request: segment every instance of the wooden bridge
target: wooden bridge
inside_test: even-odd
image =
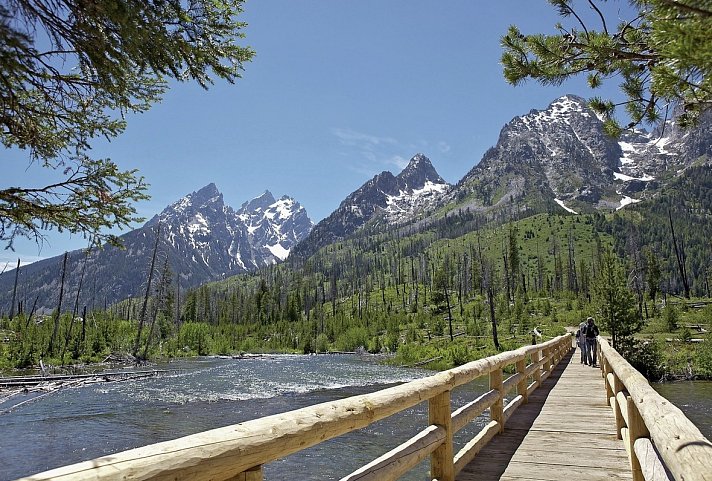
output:
[[[342,481],[367,480],[380,481],[397,479],[424,460],[430,458],[430,477],[439,481],[504,480],[634,479],[652,481],[675,480],[712,480],[712,445],[680,410],[656,393],[641,375],[601,338],[599,344],[600,369],[583,366],[573,354],[571,335],[565,335],[539,345],[525,347],[480,360],[432,376],[373,393],[325,403],[135,449],[29,476],[26,480],[237,480],[262,481],[263,465],[332,438],[356,430],[423,402],[428,402],[428,422],[418,434],[367,465],[343,477]],[[489,376],[490,390],[453,411],[450,395],[453,389],[483,376]],[[485,412],[488,416],[487,424],[455,453],[453,435]]]

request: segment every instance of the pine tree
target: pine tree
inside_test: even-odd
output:
[[[587,72],[590,88],[598,88],[606,78],[620,79],[620,87],[627,99],[622,103],[631,119],[630,128],[644,121],[653,123],[668,115],[667,106],[681,102],[685,111],[678,120],[682,125],[694,122],[701,112],[712,105],[712,10],[709,0],[672,1],[668,0],[640,0],[629,3],[638,9],[629,20],[618,21],[618,8],[610,7],[605,0],[590,0],[587,5],[592,9],[595,21],[589,21],[575,9],[575,0],[548,0],[564,20],[570,21],[568,25],[557,24],[557,34],[549,35],[539,34],[525,35],[514,25],[502,38],[504,75],[508,82],[517,85],[531,78],[543,84],[557,85],[569,78]],[[616,105],[612,101],[595,98],[589,102],[592,108],[608,117],[604,127],[611,135],[620,135],[622,127],[613,117]]]
[[[622,265],[610,248],[604,252],[599,270],[593,284],[594,298],[600,312],[599,323],[603,329],[608,331],[611,335],[613,348],[618,348],[621,342],[631,337],[634,333],[639,332],[643,325],[636,308],[635,295],[628,289]]]

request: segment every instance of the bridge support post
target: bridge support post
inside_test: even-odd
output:
[[[263,481],[263,473],[262,466],[260,465],[249,469],[228,480],[229,481]]]
[[[637,408],[632,396],[627,396],[628,428],[627,449],[630,455],[630,461],[633,481],[645,481],[640,462],[635,450],[635,441],[640,438],[645,438],[649,437],[649,432]]]
[[[516,362],[516,371],[523,376],[520,381],[517,385],[517,393],[522,396],[522,402],[527,404],[528,400],[528,388],[527,390],[528,380],[526,374],[526,359],[524,358]]]
[[[613,409],[615,418],[616,426],[616,431],[617,439],[622,440],[622,429],[625,425],[625,421],[622,413],[621,408],[617,400],[617,396],[619,392],[621,392],[623,388],[623,384],[615,373],[610,373],[613,381],[612,397],[608,399],[610,404]]]
[[[446,436],[444,442],[431,454],[431,477],[440,481],[455,481],[454,460],[453,437],[451,410],[451,402],[450,391],[446,391],[441,394],[437,395],[429,400],[429,424],[436,425],[444,428],[446,432]]]
[[[605,385],[606,399],[609,403],[610,398],[615,396],[612,389],[611,385],[608,380],[608,376],[611,372],[611,367],[609,362],[605,357],[601,359],[601,365],[603,372],[603,376]]]
[[[541,386],[541,368],[537,368],[533,375],[536,387],[537,388]],[[542,349],[532,353],[532,364],[536,364],[540,362],[542,358]]]
[[[490,407],[491,420],[499,423],[499,433],[504,432],[504,421],[503,408],[504,392],[502,368],[500,367],[491,371],[489,376],[490,384],[490,389],[496,390],[499,393],[497,401]]]

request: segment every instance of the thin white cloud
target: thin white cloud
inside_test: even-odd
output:
[[[443,141],[439,141],[441,142],[438,142],[438,149],[439,149],[441,153],[446,153],[450,151],[451,149],[450,145]]]
[[[356,131],[348,128],[331,128],[332,133],[342,146],[352,149],[351,158],[355,149],[358,160],[347,167],[351,170],[370,177],[384,170],[393,170],[394,165],[397,169],[396,174],[408,165],[408,159],[402,156],[408,153],[413,148],[403,144],[394,138],[386,136],[379,136]]]
[[[371,149],[376,146],[387,145],[399,145],[398,141],[390,137],[381,137],[356,131],[346,128],[332,128],[332,132],[339,140],[343,145],[361,147],[359,148]]]
[[[16,269],[18,257],[20,260],[20,266],[22,267],[38,261],[44,259],[44,257],[19,254],[8,254],[4,255],[0,255],[0,272],[5,272]]]
[[[408,164],[409,160],[399,155],[395,155],[385,161],[387,162],[385,163],[397,166],[401,170],[405,168]]]

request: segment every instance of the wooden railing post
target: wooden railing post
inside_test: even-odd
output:
[[[540,387],[541,383],[541,368],[537,368],[533,374],[534,379],[536,388]],[[532,353],[532,364],[536,364],[540,362],[542,358],[542,350],[540,349]]]
[[[639,460],[635,450],[635,441],[640,438],[644,438],[649,436],[649,432],[631,396],[627,396],[628,426],[628,451],[630,454],[630,459],[633,481],[645,481]]]
[[[528,380],[526,374],[526,356],[520,360],[516,361],[516,370],[522,377],[520,381],[517,385],[517,393],[522,396],[522,402],[527,404],[528,400],[528,392],[527,388],[528,384]]]
[[[550,352],[549,348],[544,348],[542,351],[542,356],[543,361],[541,369],[542,375],[545,375],[546,373],[549,369],[549,361],[547,360],[549,356],[549,352]]]
[[[603,376],[605,385],[606,401],[609,402],[610,398],[615,396],[612,388],[608,380],[608,376],[611,372],[611,368],[610,364],[606,358],[604,357],[601,362],[603,370]]]
[[[623,387],[622,383],[618,377],[615,372],[611,373],[613,381],[612,394],[612,398],[609,398],[609,403],[613,409],[615,418],[616,426],[616,435],[618,440],[622,439],[622,428],[624,427],[625,423],[621,410],[620,406],[617,400],[618,393],[622,391]]]
[[[452,426],[450,391],[446,391],[429,399],[429,423],[444,428],[446,432],[446,436],[444,442],[431,454],[431,477],[440,481],[454,481],[455,476],[454,467],[453,433]]]
[[[234,477],[229,479],[228,481],[263,481],[263,471],[261,465],[252,468],[241,473]]]
[[[504,430],[504,421],[503,410],[504,392],[502,367],[500,367],[491,371],[489,376],[490,382],[490,389],[497,390],[499,394],[498,399],[490,408],[491,420],[499,423],[499,431],[501,434]]]

